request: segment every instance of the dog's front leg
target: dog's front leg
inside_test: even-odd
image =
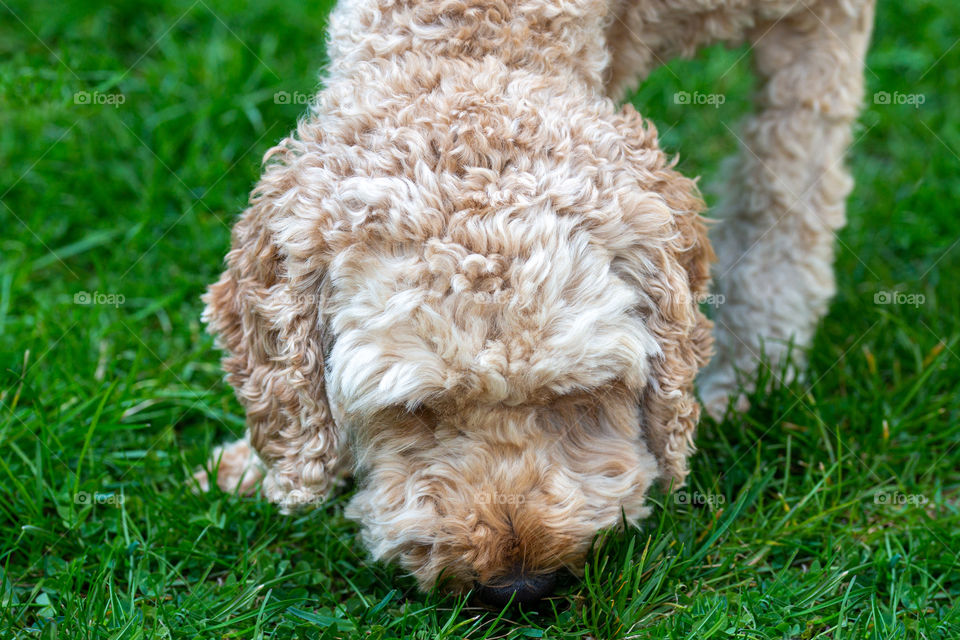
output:
[[[755,64],[761,83],[756,100],[758,112],[749,119],[740,140],[741,151],[729,168],[730,184],[717,211],[714,245],[718,258],[714,274],[719,305],[716,316],[716,355],[701,378],[700,391],[706,407],[715,416],[725,412],[730,395],[737,390],[737,370],[749,389],[762,353],[779,379],[791,343],[796,346],[794,364],[809,343],[835,289],[833,270],[835,231],[845,223],[845,202],[853,183],[844,166],[844,155],[851,141],[851,126],[857,116],[863,91],[863,62],[872,25],[873,0],[857,3],[819,3],[815,12],[805,7],[794,15],[775,23],[759,25],[753,37]],[[736,404],[741,408],[746,404],[738,397]]]

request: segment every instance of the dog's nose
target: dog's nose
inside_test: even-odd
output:
[[[556,581],[556,573],[537,573],[527,572],[517,568],[508,576],[491,584],[482,584],[478,586],[477,595],[481,602],[491,606],[502,607],[512,600],[513,604],[529,605],[537,602],[553,591]]]

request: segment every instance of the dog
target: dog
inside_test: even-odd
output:
[[[488,603],[534,602],[550,592],[560,571],[580,572],[595,533],[646,517],[645,497],[655,482],[673,488],[684,483],[700,411],[693,380],[707,409],[716,415],[742,407],[741,383],[749,384],[762,355],[776,368],[808,345],[833,293],[833,233],[842,226],[852,181],[842,164],[863,92],[863,61],[872,25],[874,0],[341,0],[329,19],[329,63],[320,90],[295,132],[267,153],[262,177],[234,230],[226,270],[205,296],[204,319],[226,353],[222,364],[247,414],[248,437],[216,451],[210,466],[224,490],[256,491],[288,510],[320,502],[349,474],[358,482],[346,515],[359,523],[364,545],[374,559],[399,563],[424,589],[473,590]],[[659,64],[715,43],[750,44],[759,83],[755,112],[746,122],[710,243],[698,188],[659,147],[656,128],[620,100]],[[724,301],[711,322],[697,305],[707,293],[715,250],[715,291]]]

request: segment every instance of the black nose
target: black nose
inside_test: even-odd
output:
[[[518,568],[514,570],[512,574],[490,584],[479,585],[477,592],[478,598],[484,603],[491,606],[502,607],[512,600],[513,604],[529,605],[537,602],[553,591],[556,581],[556,573],[538,573],[528,572]]]

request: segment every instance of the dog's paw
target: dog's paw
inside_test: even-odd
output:
[[[745,393],[733,380],[721,380],[719,376],[709,376],[699,384],[699,393],[704,410],[715,420],[719,422],[727,415],[728,410],[737,413],[743,413],[750,409],[750,403]]]
[[[198,469],[193,475],[197,489],[201,492],[208,492],[211,487],[210,475],[216,471],[216,484],[224,492],[248,496],[255,494],[264,474],[263,465],[246,439],[242,439],[214,449],[205,468]]]
[[[744,413],[748,411],[751,405],[745,393],[739,393],[732,397],[728,394],[714,394],[709,400],[704,398],[704,409],[714,420],[718,422],[722,421],[729,411],[735,413]]]
[[[210,488],[209,473],[205,468],[200,468],[193,473],[192,477],[194,480],[194,485],[191,485],[191,490],[195,493],[204,493],[209,492]]]

